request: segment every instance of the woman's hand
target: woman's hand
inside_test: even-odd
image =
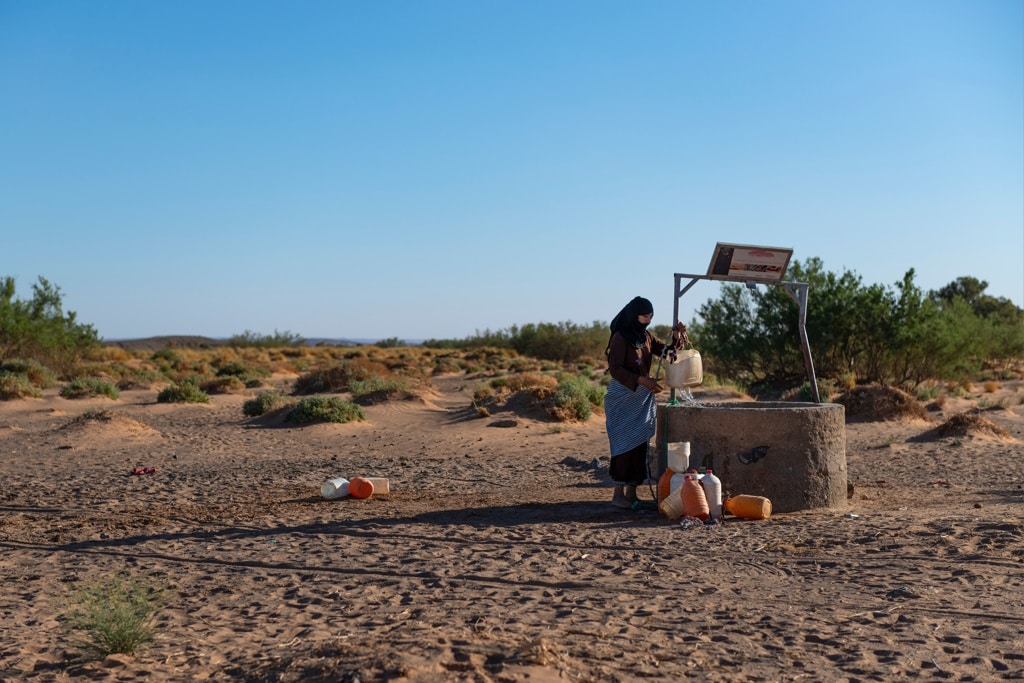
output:
[[[656,379],[650,377],[638,377],[638,384],[648,389],[653,393],[658,393],[664,389]]]
[[[677,342],[689,343],[689,340],[686,327],[682,322],[678,322],[673,329],[673,339]]]

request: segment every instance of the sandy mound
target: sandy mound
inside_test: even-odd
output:
[[[119,438],[138,439],[152,438],[161,436],[160,432],[144,424],[126,416],[115,413],[108,410],[92,410],[78,416],[59,428],[59,432],[87,440],[92,439],[110,440]]]
[[[976,413],[960,413],[952,416],[933,431],[937,437],[963,437],[968,436],[973,437],[992,438],[1005,441],[1016,441],[1009,432],[987,418]]]
[[[552,391],[539,388],[532,388],[484,398],[477,402],[477,407],[486,411],[486,415],[542,421],[558,420],[557,409],[554,400]],[[480,417],[485,414],[479,413]]]
[[[932,420],[925,408],[912,396],[903,391],[893,387],[873,385],[850,389],[836,398],[835,402],[845,406],[847,422],[871,422],[905,420],[919,420],[931,422]]]

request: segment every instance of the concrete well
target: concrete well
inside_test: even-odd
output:
[[[816,508],[840,508],[847,502],[847,481],[845,411],[843,405],[781,402],[723,402],[719,403],[686,403],[679,405],[660,404],[657,408],[657,476],[666,470],[666,444],[673,442],[689,441],[690,445],[689,466],[711,468],[722,481],[722,492],[765,496],[771,500],[773,512],[788,512]]]

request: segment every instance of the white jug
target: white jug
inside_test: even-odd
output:
[[[666,384],[673,388],[685,388],[700,385],[703,380],[702,361],[699,353],[696,349],[690,348],[677,351],[675,360],[666,366]]]

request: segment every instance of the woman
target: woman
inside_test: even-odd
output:
[[[663,389],[656,379],[649,376],[653,357],[662,353],[666,347],[665,343],[646,330],[653,317],[653,306],[649,300],[638,296],[631,300],[612,320],[610,340],[605,351],[608,361],[608,369],[612,377],[605,399],[606,428],[609,440],[611,455],[609,473],[614,483],[612,504],[621,508],[630,508],[637,501],[636,488],[647,476],[647,449],[649,440],[655,434],[656,394]],[[685,325],[678,323],[672,333],[674,348],[681,348],[687,338]]]

